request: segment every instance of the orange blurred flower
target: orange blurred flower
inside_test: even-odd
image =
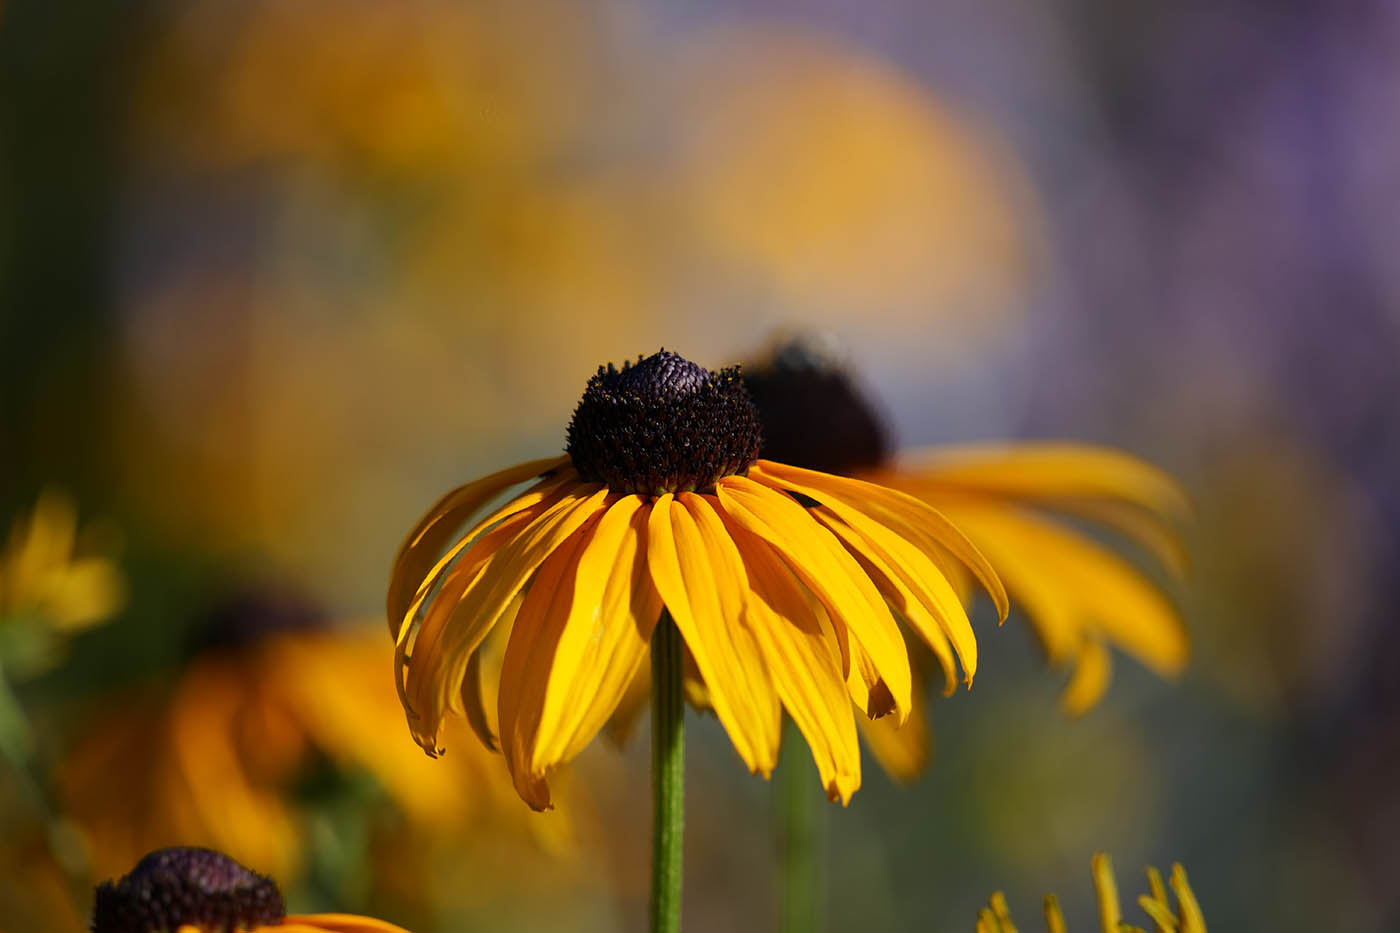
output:
[[[60,766],[58,783],[64,807],[85,833],[97,873],[109,875],[151,849],[167,845],[208,845],[291,879],[300,872],[306,855],[304,815],[294,791],[319,760],[347,774],[369,774],[390,802],[383,819],[403,820],[407,831],[426,837],[462,836],[466,829],[528,835],[557,850],[567,837],[569,828],[560,819],[528,818],[513,805],[512,786],[490,754],[468,741],[442,765],[433,767],[410,742],[399,740],[402,716],[380,637],[363,630],[332,630],[306,625],[303,616],[255,601],[240,608],[244,642],[206,647],[181,673],[173,687],[104,701],[105,712],[94,719]]]

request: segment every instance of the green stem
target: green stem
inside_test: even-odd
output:
[[[823,799],[819,776],[804,739],[790,718],[784,717],[783,753],[778,770],[776,791],[780,840],[781,885],[780,928],[783,933],[817,933],[821,927],[822,908],[821,899],[825,836]]]
[[[27,718],[17,696],[15,695],[2,671],[0,671],[0,756],[9,767],[24,796],[28,798],[30,805],[47,814],[44,796],[33,770],[34,738]]]
[[[654,632],[651,645],[652,697],[653,854],[652,858],[651,933],[677,933],[680,928],[684,815],[684,723],[682,638],[669,614],[663,611]]]

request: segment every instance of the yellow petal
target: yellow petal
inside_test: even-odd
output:
[[[595,484],[575,488],[498,548],[467,586],[451,611],[450,620],[431,633],[437,636],[426,649],[420,639],[430,633],[427,619],[419,640],[412,646],[412,661],[407,664],[405,686],[411,705],[410,728],[418,742],[430,753],[436,751],[436,738],[442,715],[451,703],[460,703],[460,688],[471,653],[476,650],[508,605],[548,556],[603,507],[608,490]]]
[[[966,527],[986,545],[1014,581],[1013,587],[1028,594],[1054,586],[1056,611],[1071,613],[1068,623],[1074,629],[1095,631],[1164,677],[1176,675],[1185,665],[1189,647],[1182,620],[1166,598],[1130,564],[1084,537],[1031,514],[1010,507],[990,505],[973,508],[960,506],[957,512]]]
[[[1057,900],[1053,894],[1047,894],[1044,900],[1044,911],[1047,933],[1066,933],[1065,921]]]
[[[650,690],[650,674],[648,665],[642,664],[638,669],[619,702],[607,726],[608,738],[619,747],[623,747],[629,741],[643,710],[649,702]]]
[[[1166,515],[1187,515],[1191,509],[1188,497],[1168,474],[1142,460],[1112,448],[1060,442],[1039,442],[1010,445],[972,445],[936,448],[911,457],[921,475],[938,483],[1040,501],[1055,499],[1108,499],[1133,503]]]
[[[102,558],[82,558],[52,573],[52,580],[44,599],[44,608],[50,616],[54,628],[60,631],[75,631],[83,629],[105,619],[117,610],[125,599],[126,589],[123,577],[109,560]]]
[[[497,712],[500,667],[511,631],[523,597],[518,593],[476,652],[472,653],[461,690],[463,711],[472,730],[489,750],[498,750],[497,738],[499,726]]]
[[[885,772],[897,782],[906,783],[913,781],[925,770],[931,755],[931,736],[922,681],[917,677],[914,681],[913,708],[908,720],[902,727],[891,716],[875,719],[861,719],[857,721],[867,747]]]
[[[1005,590],[994,568],[961,530],[942,513],[927,503],[898,490],[857,479],[841,477],[760,459],[750,473],[758,480],[778,488],[793,489],[832,507],[838,502],[852,509],[868,514],[895,533],[921,546],[925,554],[933,560],[938,546],[950,552],[970,570],[991,598],[1000,619],[1004,620],[1009,612],[1009,604]]]
[[[1138,904],[1149,916],[1154,922],[1157,933],[1178,933],[1177,921],[1166,902],[1159,902],[1146,895],[1138,897]]]
[[[1099,908],[1102,933],[1118,933],[1118,926],[1121,921],[1121,914],[1116,883],[1110,858],[1106,851],[1093,854],[1091,866]]]
[[[392,634],[397,635],[399,623],[428,569],[436,560],[441,549],[464,520],[507,488],[568,463],[568,457],[554,457],[527,462],[498,472],[453,490],[441,498],[420,520],[406,538],[395,558],[387,600],[388,616]]]
[[[1071,679],[1060,696],[1060,707],[1065,714],[1072,717],[1082,715],[1098,703],[1107,688],[1112,675],[1112,664],[1111,655],[1100,639],[1087,636],[1082,643],[1076,659],[1074,672]]]
[[[833,514],[825,505],[810,510],[810,514],[833,532],[867,571],[877,587],[923,638],[943,666],[947,692],[951,693],[956,682],[949,642],[950,638],[956,648],[969,684],[976,670],[977,646],[965,609],[955,590],[935,565],[914,547],[875,522],[865,519],[854,526]]]
[[[708,689],[713,708],[749,769],[767,775],[776,763],[779,716],[775,715],[776,695],[741,618],[744,604],[734,574],[739,555],[712,548],[690,508],[668,493],[654,500],[648,528],[648,566],[655,584],[693,656]]]
[[[1190,557],[1185,544],[1173,523],[1159,514],[1133,504],[1102,500],[1058,500],[1046,506],[1056,511],[1081,518],[1109,529],[1141,548],[1178,580],[1186,578],[1190,570]]]
[[[1206,933],[1206,927],[1201,908],[1189,884],[1184,868],[1179,864],[1174,864],[1170,875],[1170,884],[1178,899],[1182,933]]]
[[[482,532],[496,527],[525,512],[537,514],[559,501],[580,485],[576,473],[571,467],[564,467],[545,477],[478,522],[458,538],[457,542],[432,564],[424,574],[421,568],[431,562],[433,551],[424,546],[413,550],[413,560],[405,561],[405,571],[394,570],[390,583],[389,621],[391,629],[401,641],[424,602],[464,551],[478,547]],[[397,610],[398,616],[391,614]]]
[[[994,915],[1001,924],[1003,933],[1018,933],[1010,917],[1004,894],[997,890],[990,898],[989,905]]]
[[[845,687],[840,650],[832,630],[813,611],[797,579],[770,546],[719,510],[717,500],[711,500],[743,559],[751,591],[748,619],[780,698],[808,744],[829,799],[847,803],[860,784],[860,755],[851,706]]]
[[[405,929],[388,922],[367,917],[344,914],[315,914],[287,915],[279,925],[266,929],[280,933],[409,933]]]
[[[551,551],[541,564],[517,614],[503,662],[498,702],[501,748],[519,794],[533,809],[543,810],[552,806],[545,775],[530,767],[531,747],[539,726],[550,674],[550,659],[573,603],[578,564],[597,524],[588,521]]]
[[[1149,886],[1150,896],[1159,902],[1164,904],[1168,903],[1166,888],[1163,883],[1160,873],[1155,867],[1149,866],[1146,870]]]
[[[843,625],[868,656],[883,686],[877,691],[872,683],[871,696],[886,692],[901,722],[908,718],[910,708],[911,680],[907,648],[884,600],[874,584],[836,538],[791,497],[745,477],[731,476],[717,482],[718,500],[725,512],[738,524],[768,542],[806,586],[822,601],[834,624]]]
[[[997,514],[985,504],[961,499],[945,503],[946,514],[970,535],[994,564],[1009,592],[1024,612],[1051,663],[1060,663],[1070,657],[1079,643],[1084,622],[1075,591],[1065,585],[1054,572],[1045,565],[1041,555],[1025,545],[1012,527],[999,525],[984,518]]]
[[[542,716],[530,761],[532,770],[542,773],[582,750],[612,714],[646,658],[652,633],[661,610],[661,600],[646,570],[645,530],[648,514],[639,496],[622,496],[600,519],[577,565],[572,606],[552,657]]]
[[[535,522],[546,510],[546,506],[542,504],[509,518],[478,539],[464,557],[450,569],[442,586],[419,623],[404,626],[395,647],[395,668],[400,700],[411,718],[415,718],[422,697],[410,696],[406,674],[410,647],[416,655],[425,658],[435,658],[445,634],[463,616],[462,596],[488,563],[502,547]]]

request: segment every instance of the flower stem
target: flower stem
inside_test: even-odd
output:
[[[668,612],[663,611],[654,631],[651,647],[652,679],[652,713],[653,837],[651,911],[651,933],[677,933],[680,928],[684,815],[684,726],[682,638]]]
[[[821,901],[824,847],[825,839],[820,779],[802,736],[791,719],[784,716],[783,754],[778,769],[776,790],[780,843],[781,882],[780,929],[783,933],[817,933],[821,927],[822,906]]]

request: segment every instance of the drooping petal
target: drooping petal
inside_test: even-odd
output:
[[[1049,661],[1054,664],[1068,660],[1079,644],[1083,621],[1076,593],[1047,568],[1040,554],[1022,545],[1019,538],[979,519],[990,513],[986,508],[969,508],[968,499],[949,504],[949,516],[977,541],[979,548],[994,562],[1000,576],[1026,615]]]
[[[388,617],[392,634],[397,636],[399,625],[410,601],[443,547],[464,520],[509,487],[562,466],[568,461],[568,457],[553,457],[526,462],[464,485],[446,494],[420,519],[399,549],[394,562],[387,598]]]
[[[592,484],[577,487],[498,548],[467,586],[451,611],[450,621],[430,633],[437,636],[427,650],[420,642],[430,631],[426,619],[419,640],[412,647],[412,660],[406,664],[405,690],[410,704],[410,727],[419,743],[431,753],[436,752],[436,735],[443,714],[450,704],[460,703],[460,689],[471,653],[476,650],[508,605],[548,556],[582,525],[602,509],[608,490]]]
[[[727,516],[712,497],[706,497],[721,517],[743,560],[753,598],[749,600],[749,622],[781,700],[806,740],[829,798],[847,803],[860,784],[860,755],[851,706],[844,683],[840,649],[833,632],[812,610],[798,580],[768,544]]]
[[[574,601],[578,564],[598,523],[590,520],[554,548],[542,563],[517,613],[502,665],[498,707],[502,750],[520,796],[535,810],[545,810],[551,805],[545,776],[530,767],[531,743],[538,728],[548,686],[552,657]]]
[[[396,625],[394,616],[390,617],[391,631],[395,631],[398,640],[402,641],[423,604],[465,551],[477,549],[483,539],[491,537],[487,529],[495,530],[522,514],[528,513],[539,514],[565,497],[580,485],[575,471],[570,467],[561,467],[477,522],[456,541],[430,568],[413,589],[406,584],[399,590],[397,603],[391,603],[391,610],[402,605],[402,613]]]
[[[655,585],[690,650],[706,684],[714,710],[749,769],[767,775],[777,761],[773,705],[763,701],[773,692],[749,633],[744,629],[740,616],[744,610],[738,584],[732,578],[734,571],[726,553],[712,554],[692,512],[672,494],[664,494],[653,502],[647,535],[648,567]]]
[[[1112,660],[1109,651],[1100,639],[1091,636],[1085,638],[1075,660],[1075,668],[1071,679],[1061,694],[1059,702],[1062,710],[1067,716],[1080,716],[1098,703],[1106,690],[1112,675]]]
[[[901,722],[907,719],[910,707],[911,681],[907,648],[884,600],[867,575],[830,531],[819,524],[791,497],[741,476],[730,476],[716,483],[720,506],[738,524],[766,541],[784,560],[787,565],[822,602],[835,624],[843,625],[868,656],[879,679],[870,684],[871,703],[886,693]],[[852,672],[856,672],[858,654],[852,649]]]
[[[411,719],[415,717],[423,698],[410,695],[407,673],[410,648],[419,657],[432,658],[436,656],[446,631],[463,615],[462,596],[480,574],[482,569],[507,542],[537,520],[547,510],[543,504],[512,516],[481,537],[470,550],[448,573],[441,589],[430,605],[421,621],[404,627],[395,648],[395,677],[400,700]],[[431,682],[420,680],[418,684],[432,686]]]
[[[472,730],[489,750],[498,750],[497,738],[499,729],[497,706],[501,665],[516,616],[523,601],[523,594],[517,594],[480,646],[471,656],[461,691],[461,696],[464,713]]]
[[[1189,575],[1191,561],[1186,546],[1174,525],[1160,514],[1133,504],[1104,500],[1057,500],[1046,507],[1102,526],[1120,535],[1143,549],[1179,581]]]
[[[530,769],[542,773],[581,751],[612,714],[647,656],[652,632],[661,611],[661,600],[646,570],[646,526],[648,513],[638,495],[619,498],[600,519],[578,562],[571,609],[559,635],[552,657],[542,712],[530,757]]]
[[[1179,485],[1166,473],[1140,459],[1113,448],[1058,442],[1034,442],[1011,445],[967,445],[937,448],[910,457],[918,473],[941,484],[1043,502],[1050,499],[1107,499],[1136,504],[1168,516],[1189,515],[1191,503]]]
[[[891,717],[857,721],[867,746],[883,770],[894,779],[901,782],[913,781],[924,771],[930,758],[932,744],[922,677],[914,680],[913,708],[908,721],[902,727]]]
[[[1094,630],[1162,676],[1177,675],[1185,664],[1189,648],[1182,620],[1166,598],[1131,565],[1082,536],[1030,513],[1002,506],[980,506],[976,508],[959,507],[958,515],[969,531],[988,546],[1019,592],[1029,587],[1055,587],[1058,599],[1074,613],[1069,623],[1081,630]]]
[[[950,583],[926,556],[906,541],[872,520],[851,514],[852,523],[844,521],[825,505],[810,510],[812,515],[841,539],[853,556],[864,565],[879,589],[915,628],[943,664],[947,692],[951,693],[956,681],[949,645],[951,639],[970,685],[978,663],[976,640],[962,602]]]
[[[924,553],[932,559],[936,552],[935,544],[949,551],[973,573],[991,598],[1000,618],[1004,621],[1009,611],[1009,601],[996,571],[978,549],[954,523],[929,504],[902,492],[857,479],[841,477],[760,459],[749,472],[756,480],[779,489],[788,489],[799,492],[834,508],[837,503],[869,515],[898,535],[922,546]]]

